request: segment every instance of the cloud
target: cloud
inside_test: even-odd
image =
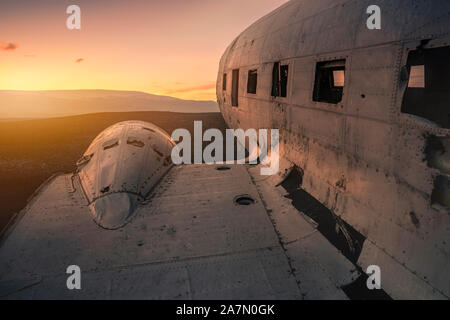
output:
[[[0,42],[0,50],[10,51],[14,50],[18,48],[18,44],[14,43],[11,42],[7,43]]]
[[[75,60],[75,63],[80,63],[84,61],[84,59],[82,58],[78,58],[80,59]]]
[[[188,87],[176,89],[166,90],[167,94],[182,93],[198,91],[204,91],[214,89],[216,88],[216,83],[214,82],[211,83],[199,86],[192,87]]]

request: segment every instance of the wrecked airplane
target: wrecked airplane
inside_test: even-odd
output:
[[[101,133],[79,162],[77,172],[53,177],[40,188],[9,229],[0,246],[0,298],[7,299],[335,299],[361,298],[355,288],[370,266],[379,266],[382,292],[393,299],[448,299],[450,295],[450,267],[449,162],[450,121],[448,103],[450,63],[450,3],[446,1],[376,1],[382,9],[382,29],[368,29],[366,24],[368,1],[326,0],[305,1],[292,0],[253,24],[230,44],[220,61],[217,83],[217,99],[225,121],[233,129],[279,128],[279,172],[272,176],[261,176],[259,165],[165,165],[164,161],[173,146],[169,136],[150,124],[135,122],[119,124]],[[67,290],[65,270],[76,264],[82,274],[82,290]]]
[[[378,1],[377,5],[382,8],[382,30],[369,30],[362,21],[368,1],[291,1],[251,26],[232,42],[221,59],[217,84],[217,95],[221,111],[230,128],[252,128],[271,127],[280,129],[280,155],[302,175],[297,178],[297,185],[327,207],[340,222],[350,225],[355,232],[344,232],[350,243],[356,242],[360,248],[353,251],[356,264],[364,269],[371,264],[380,265],[383,274],[383,288],[395,298],[450,297],[450,278],[446,271],[450,265],[450,179],[450,110],[448,100],[450,89],[450,25],[448,1],[423,2],[419,1]]]

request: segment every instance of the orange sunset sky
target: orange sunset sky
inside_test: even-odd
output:
[[[92,0],[77,1],[55,0],[0,0],[0,90],[33,90],[90,89],[133,90],[187,99],[204,100],[215,100],[215,85],[219,60],[229,43],[242,31],[254,21],[288,1],[286,0]],[[67,30],[66,25],[66,7],[75,3],[81,7],[81,30]]]

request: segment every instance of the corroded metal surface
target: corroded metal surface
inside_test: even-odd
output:
[[[350,258],[364,270],[369,265],[380,265],[382,272],[382,288],[394,298],[448,299],[450,292],[449,264],[450,220],[447,209],[448,149],[449,130],[400,111],[405,88],[399,80],[410,50],[423,46],[424,38],[431,38],[425,46],[446,46],[450,41],[449,1],[377,1],[383,9],[383,31],[368,31],[365,25],[367,1],[318,0],[314,1],[291,1],[251,26],[230,45],[221,60],[217,86],[219,105],[226,121],[233,128],[280,128],[281,172],[273,177],[260,176],[258,167],[235,166],[219,172],[217,166],[199,165],[175,167],[166,175],[172,142],[165,132],[149,124],[135,121],[116,124],[97,137],[78,163],[77,180],[68,175],[59,176],[40,189],[0,247],[0,298],[30,298],[266,299],[346,299],[342,287],[355,280],[360,273],[331,243],[308,214],[299,211],[281,183],[293,178],[295,191],[300,186],[327,207],[326,218],[336,219],[336,232],[345,231],[347,222],[361,235],[362,248]],[[345,60],[345,76],[342,102],[335,104],[313,101],[314,78],[317,62]],[[273,64],[278,61],[289,66],[287,97],[271,97]],[[83,290],[78,292],[66,289],[66,267],[73,264],[79,265],[83,273]],[[230,89],[234,69],[240,69],[239,96],[231,100],[230,91],[222,91],[222,79],[227,78]],[[246,94],[247,72],[256,69],[258,75],[257,94]],[[234,202],[241,196],[253,198],[244,207]],[[92,212],[97,223],[106,228],[120,230],[105,230],[90,221]],[[237,107],[230,106],[237,99]]]
[[[92,222],[79,181],[72,182],[71,175],[58,176],[42,188],[37,194],[0,248],[0,299],[302,299],[346,299],[346,295],[339,287],[352,281],[355,268],[295,210],[285,211],[280,209],[286,205],[286,199],[268,187],[266,196],[269,205],[280,208],[275,214],[289,222],[290,230],[281,228],[276,232],[257,190],[244,165],[232,165],[228,171],[219,171],[215,165],[174,166],[153,191],[148,201],[137,208],[134,219],[119,230],[104,230]],[[66,268],[70,265],[78,265],[82,271],[81,290],[68,290]],[[254,204],[241,206],[234,202],[236,196],[246,194],[254,199]],[[289,243],[288,253],[280,246],[280,238]],[[295,274],[289,260],[295,265]]]
[[[381,0],[376,3],[382,10],[382,30],[369,30],[366,26],[368,1],[326,0],[305,1],[293,0],[251,25],[229,45],[221,59],[217,81],[217,99],[225,120],[231,128],[280,128],[280,155],[298,167],[303,174],[301,187],[330,209],[338,217],[352,226],[366,238],[358,262],[359,266],[379,265],[383,271],[383,287],[393,298],[450,297],[450,254],[449,175],[446,163],[449,152],[446,148],[450,139],[450,130],[424,119],[401,112],[402,101],[407,85],[402,79],[401,73],[411,50],[445,47],[450,43],[450,2],[445,0],[427,1],[405,0],[399,1]],[[315,83],[316,65],[325,61],[340,61],[345,60],[345,80],[342,101],[336,104],[314,101],[313,95]],[[277,61],[289,68],[286,97],[272,97],[273,66]],[[247,74],[256,69],[258,74],[257,94],[247,93]],[[232,74],[239,74],[238,106],[232,106]],[[227,90],[223,90],[223,73],[227,74]],[[423,108],[433,108],[430,104],[425,103]]]

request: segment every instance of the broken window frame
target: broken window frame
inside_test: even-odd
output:
[[[333,60],[321,61],[316,61],[314,84],[312,99],[314,102],[325,103],[329,104],[338,105],[342,102],[344,95],[344,91],[346,83],[346,59],[337,59]],[[344,71],[344,82],[343,86],[335,86],[334,71]]]
[[[248,71],[247,88],[247,93],[250,94],[257,94],[258,73],[258,71],[257,69],[253,69]]]
[[[273,67],[272,76],[272,83],[271,96],[275,98],[287,98],[288,94],[289,69],[289,63],[283,63],[280,61],[274,63]],[[282,77],[284,73],[285,77]]]
[[[399,106],[401,115],[410,117],[415,123],[423,125],[437,127],[446,129],[450,129],[450,114],[445,95],[448,91],[450,87],[450,81],[446,71],[450,69],[448,58],[450,47],[446,40],[441,39],[439,40],[421,40],[419,46],[417,41],[405,45],[404,66],[400,75],[400,80],[403,84],[402,98]],[[424,65],[424,87],[410,86],[411,67]]]

